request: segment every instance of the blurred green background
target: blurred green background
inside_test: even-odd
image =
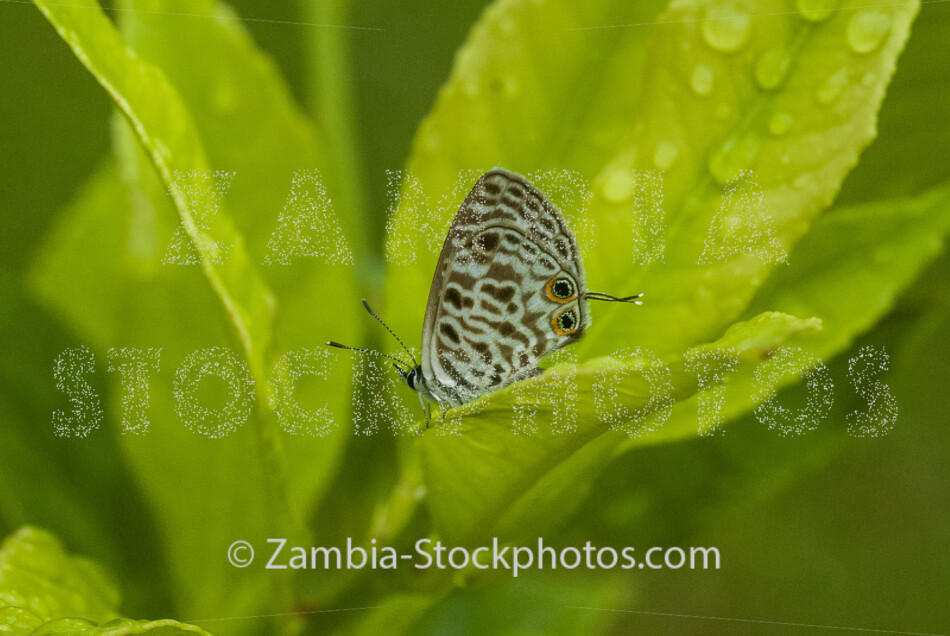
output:
[[[846,106],[798,138],[848,129],[848,119],[877,118],[876,136],[812,144],[815,162],[842,173],[815,187],[809,211],[785,223],[779,211],[789,265],[759,270],[734,312],[686,334],[640,340],[617,313],[606,316],[579,354],[579,362],[611,353],[614,345],[654,344],[665,355],[719,337],[731,322],[772,309],[824,320],[829,340],[791,343],[813,348],[831,369],[837,402],[830,418],[805,437],[780,437],[759,423],[746,405],[729,415],[724,435],[693,434],[629,443],[610,437],[600,450],[579,443],[575,490],[548,521],[546,508],[525,526],[553,545],[716,546],[724,557],[720,571],[530,571],[512,580],[507,573],[309,572],[295,576],[249,568],[237,571],[225,562],[227,545],[240,537],[262,547],[265,536],[286,536],[318,545],[377,536],[399,546],[420,537],[452,535],[443,506],[414,496],[460,486],[435,481],[440,440],[351,435],[351,359],[336,358],[328,381],[303,378],[297,396],[306,408],[327,403],[343,422],[339,432],[322,439],[287,437],[263,406],[250,423],[226,439],[208,440],[190,433],[176,417],[171,388],[174,369],[197,347],[228,346],[247,355],[220,300],[199,268],[161,265],[170,234],[181,223],[148,149],[132,131],[96,78],[52,26],[69,18],[27,3],[0,2],[0,537],[29,523],[55,535],[69,553],[81,554],[103,565],[122,599],[106,609],[48,601],[49,613],[15,616],[16,597],[0,595],[0,633],[28,633],[43,622],[74,615],[100,624],[119,616],[180,619],[215,633],[604,633],[796,634],[833,632],[803,625],[937,633],[950,626],[950,259],[943,252],[950,202],[950,3],[921,2],[903,51],[894,39],[892,58],[897,60],[892,80],[884,46],[875,85],[887,88],[879,112],[873,94],[855,98],[871,109],[851,114]],[[440,172],[502,165],[521,172],[564,167],[597,177],[610,161],[639,163],[610,144],[645,144],[635,122],[664,126],[660,114],[696,96],[665,89],[665,70],[653,71],[648,60],[667,59],[676,39],[663,3],[596,3],[587,9],[567,9],[568,3],[270,2],[105,4],[133,58],[160,69],[198,135],[208,168],[238,171],[238,180],[225,199],[249,264],[221,271],[246,306],[251,339],[265,369],[274,361],[266,357],[331,339],[388,348],[357,300],[370,297],[414,346],[434,254],[399,270],[384,261],[387,217],[391,213],[386,170],[418,171],[427,185],[447,183]],[[357,265],[261,266],[268,239],[297,169],[320,168]],[[53,382],[53,361],[67,347],[88,346],[97,360],[89,380],[103,398],[106,419],[87,439],[57,438],[52,434],[52,409],[68,408]],[[878,438],[850,438],[844,416],[865,406],[848,381],[848,359],[868,345],[885,347],[891,369],[882,377],[900,404],[893,432]],[[152,378],[151,430],[145,436],[121,435],[119,384],[105,364],[110,347],[162,347],[161,371]],[[839,10],[812,24],[795,14],[810,2],[685,2],[700,15],[751,13],[752,32],[848,28],[849,17],[867,3],[826,3]],[[595,282],[640,292],[651,280],[671,281],[681,253],[645,272],[600,253],[587,266]],[[507,69],[527,87],[524,100],[500,104],[489,89],[466,94],[461,87],[472,74],[489,85],[492,68]],[[726,83],[740,109],[756,112],[751,90],[728,73],[753,77],[756,59],[723,55]],[[816,105],[800,96],[810,78],[795,65],[777,99],[787,99],[801,122]],[[17,586],[15,559],[0,561],[0,591],[31,595]],[[841,300],[825,315],[806,298],[813,287]],[[881,250],[879,287],[859,251],[872,245]],[[821,253],[822,241],[838,240],[845,246],[812,265],[795,255]],[[276,300],[276,313],[261,318],[258,279]],[[802,384],[782,389],[778,399],[791,407],[804,401]],[[562,26],[635,25],[571,35]],[[840,52],[818,48],[807,54],[834,64]],[[150,95],[158,123],[167,103],[157,91]],[[611,218],[609,206],[594,201],[594,220]],[[793,181],[778,169],[769,194]],[[443,136],[427,146],[421,121]],[[676,295],[654,281],[650,299]],[[670,314],[645,314],[644,324],[663,324]],[[549,103],[543,89],[569,77]],[[688,140],[677,165],[692,165]],[[568,108],[577,126],[557,125]],[[853,169],[838,157],[861,152]],[[703,29],[680,15],[680,29]],[[617,89],[610,81],[641,74]]]

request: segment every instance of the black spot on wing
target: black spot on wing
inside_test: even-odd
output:
[[[446,322],[442,322],[440,325],[440,333],[451,341],[455,344],[460,344],[460,338],[458,333],[456,329],[450,324]]]
[[[545,232],[550,235],[554,235],[557,231],[555,224],[548,218],[544,216],[539,216],[538,220],[538,224],[542,227]]]
[[[477,240],[477,247],[483,251],[488,252],[493,252],[497,249],[500,239],[498,233],[494,232],[485,232],[480,235]]]
[[[490,295],[497,301],[504,303],[511,301],[515,293],[515,289],[510,286],[498,286],[488,283],[487,283],[482,286],[482,290]]]
[[[477,353],[478,353],[482,363],[486,365],[490,364],[491,358],[490,348],[487,343],[480,341],[473,342],[467,339],[467,341]]]
[[[499,184],[491,180],[487,180],[482,184],[484,189],[489,195],[496,196],[501,193],[501,188]]]
[[[461,293],[456,289],[451,287],[447,289],[444,295],[444,301],[457,309],[461,309],[462,303],[462,298]]]
[[[526,347],[529,345],[529,339],[525,334],[518,330],[512,322],[508,321],[498,323],[494,323],[496,332],[503,338],[510,338],[519,341]]]
[[[498,305],[486,298],[480,298],[480,308],[484,311],[488,313],[493,315],[498,316],[502,314],[502,308]]]

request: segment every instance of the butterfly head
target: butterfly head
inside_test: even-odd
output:
[[[394,365],[402,381],[411,389],[415,391],[421,392],[423,385],[422,365],[418,365],[413,368],[404,369]]]

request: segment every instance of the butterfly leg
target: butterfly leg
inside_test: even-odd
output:
[[[424,400],[423,396],[420,392],[418,395],[421,407],[426,416],[426,424],[425,428],[428,429],[429,427],[431,416],[430,405]]]

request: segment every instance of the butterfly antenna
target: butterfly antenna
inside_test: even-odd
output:
[[[419,366],[412,352],[394,332],[370,307],[365,299],[362,299],[362,303],[367,312],[379,322],[394,338],[403,348],[413,361],[414,366]]]
[[[408,373],[412,370],[407,363],[392,356],[375,350],[348,346],[332,341],[327,341],[325,344],[332,347],[378,355],[389,359],[397,365],[397,369],[404,373]]]
[[[626,297],[617,297],[599,292],[587,292],[584,296],[586,299],[603,301],[608,302],[621,302],[642,305],[642,303],[639,299],[643,297],[643,293]]]

